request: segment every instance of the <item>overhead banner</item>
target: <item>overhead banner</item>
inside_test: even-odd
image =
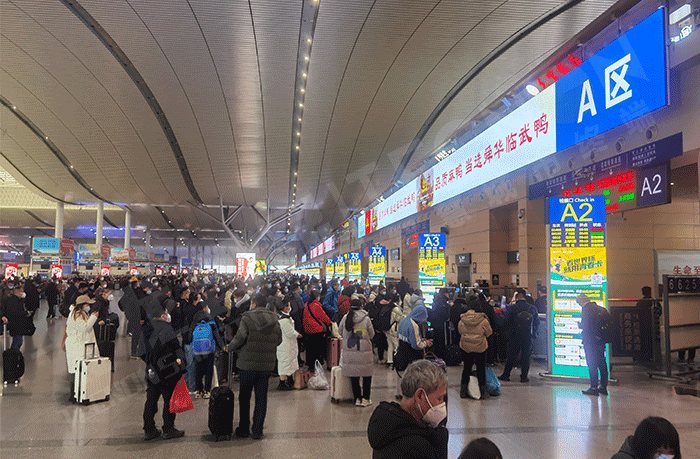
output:
[[[446,235],[443,233],[424,233],[419,235],[419,263],[418,282],[427,306],[432,306],[434,296],[439,289],[446,286],[446,273],[445,250]]]
[[[345,277],[346,273],[346,261],[344,255],[338,255],[335,259],[335,265],[334,263],[335,271],[335,277],[341,278],[341,279]]]
[[[361,280],[362,275],[361,260],[361,252],[350,252],[345,255],[348,261],[348,270],[347,274],[350,281],[354,280],[358,281]]]
[[[665,10],[661,8],[615,40],[557,81],[463,145],[450,155],[359,216],[357,221],[358,237],[362,237],[477,187],[656,110],[668,103],[666,54],[664,22]]]
[[[236,253],[236,275],[246,278],[254,275],[256,255],[255,253]]]
[[[335,259],[333,258],[327,258],[325,264],[326,262],[326,267],[325,278],[327,282],[331,281],[335,275]]]
[[[371,285],[377,285],[381,282],[385,282],[386,278],[386,268],[387,264],[386,257],[386,247],[382,246],[369,246],[368,280]]]
[[[606,218],[605,201],[604,196],[551,198],[549,202],[550,284],[552,311],[550,315],[551,345],[551,374],[560,376],[587,377],[588,373],[580,326],[581,320],[581,308],[576,301],[577,296],[583,293],[598,304],[607,308]]]

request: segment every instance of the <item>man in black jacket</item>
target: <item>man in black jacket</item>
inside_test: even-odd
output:
[[[22,285],[17,280],[11,280],[7,283],[7,287],[9,294],[1,300],[0,315],[3,324],[7,326],[8,333],[12,336],[11,349],[19,351],[23,343],[24,334],[27,326],[31,321],[24,306],[25,295]]]
[[[171,413],[169,409],[171,396],[177,383],[184,371],[185,358],[174,330],[170,324],[171,318],[167,310],[161,307],[161,313],[157,316],[152,318],[144,327],[139,346],[140,356],[146,363],[146,378],[147,388],[143,416],[144,424],[143,428],[145,433],[144,440],[149,441],[161,437],[165,439],[178,438],[184,436],[184,432],[175,428],[175,421],[176,415]],[[163,397],[163,432],[157,429],[155,423],[155,415],[158,410],[158,400]]]
[[[527,292],[522,287],[515,290],[514,299],[514,303],[509,305],[506,310],[506,326],[510,328],[511,332],[508,344],[508,358],[502,375],[497,378],[503,381],[510,381],[510,374],[520,354],[521,382],[524,383],[530,382],[528,377],[532,347],[532,340],[533,336],[537,336],[537,332],[539,323],[537,308],[526,301]]]
[[[446,341],[447,333],[451,333],[449,324],[450,312],[449,291],[445,288],[441,288],[434,297],[432,309],[429,309],[429,320],[434,330],[434,352],[437,357],[445,360],[447,344],[450,344]]]
[[[577,303],[582,307],[582,316],[580,326],[582,333],[582,340],[586,358],[586,362],[589,370],[590,384],[590,388],[581,392],[586,395],[596,396],[601,395],[608,395],[607,389],[608,381],[608,370],[605,356],[606,342],[599,334],[600,325],[598,311],[601,307],[584,294],[580,294],[576,299]],[[600,380],[597,376],[600,370]]]
[[[442,459],[447,458],[449,433],[444,425],[446,420],[447,375],[444,370],[431,361],[425,360],[416,360],[408,366],[401,380],[401,391],[403,396],[400,403],[390,402],[382,402],[373,412],[368,425],[368,439],[373,451],[373,459],[392,459],[396,458],[409,459]]]

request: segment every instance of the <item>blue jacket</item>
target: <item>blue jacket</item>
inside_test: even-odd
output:
[[[340,290],[336,292],[331,286],[328,291],[323,301],[323,308],[327,315],[332,318],[336,315],[338,308],[338,299],[340,294]]]

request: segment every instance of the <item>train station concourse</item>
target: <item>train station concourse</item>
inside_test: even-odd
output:
[[[700,183],[700,0],[0,0],[0,337],[3,341],[0,394],[0,458],[180,457],[526,459],[700,459]]]

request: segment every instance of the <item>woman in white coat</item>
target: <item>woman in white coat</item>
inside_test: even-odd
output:
[[[72,376],[75,372],[78,361],[84,359],[85,353],[85,345],[91,343],[95,343],[95,351],[98,355],[93,327],[97,320],[99,312],[97,310],[90,315],[90,306],[96,302],[87,295],[81,295],[76,300],[75,306],[73,306],[68,317],[62,347],[66,354],[67,367],[71,383],[71,400],[74,396],[74,379]]]
[[[298,356],[298,339],[302,336],[296,331],[294,320],[290,315],[291,309],[291,297],[287,296],[282,300],[277,302],[277,310],[279,318],[279,322],[282,333],[282,342],[277,348],[278,374],[280,380],[278,390],[293,390],[293,375],[299,369]]]

